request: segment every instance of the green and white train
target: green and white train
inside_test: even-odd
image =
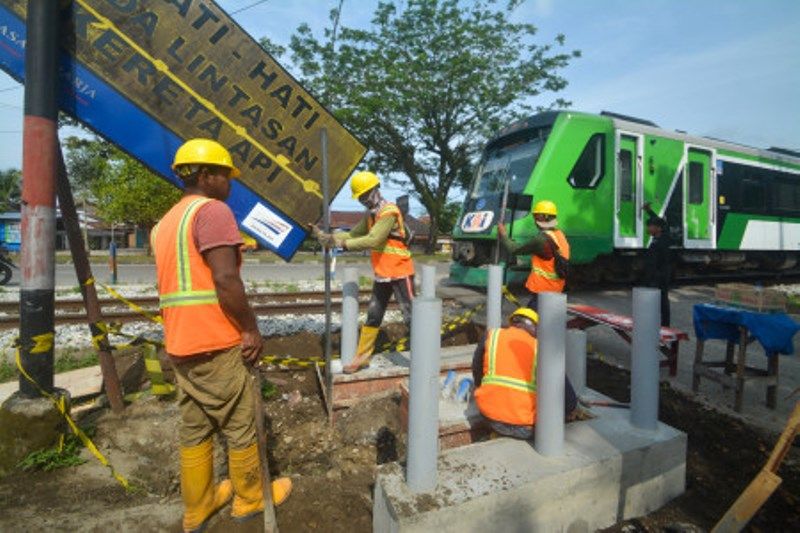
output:
[[[453,261],[450,272],[451,283],[478,286],[486,284],[486,265],[495,259],[496,233],[506,182],[508,186],[505,220],[511,237],[521,243],[536,232],[530,210],[532,203],[546,199],[557,203],[559,226],[570,240],[572,260],[582,280],[634,281],[641,273],[643,252],[649,242],[641,207],[648,201],[655,212],[667,219],[679,266],[707,269],[792,269],[800,257],[800,153],[778,148],[758,149],[719,140],[659,128],[651,122],[606,112],[599,115],[568,111],[543,112],[510,125],[488,143],[454,229]],[[511,258],[499,255],[506,266],[506,282],[522,282],[528,274],[529,258]]]

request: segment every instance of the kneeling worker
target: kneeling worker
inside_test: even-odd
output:
[[[173,364],[179,389],[181,492],[185,508],[183,527],[185,531],[198,531],[206,525],[207,520],[233,497],[231,513],[235,520],[243,520],[257,515],[264,510],[261,463],[256,441],[255,416],[264,416],[254,410],[254,393],[246,367],[258,361],[263,342],[254,313],[248,304],[240,274],[242,240],[232,211],[224,202],[230,192],[230,179],[239,175],[228,151],[214,140],[194,139],[182,145],[175,154],[173,169],[185,185],[184,196],[162,218],[150,234],[155,255],[159,296],[167,351]],[[231,477],[215,485],[213,481],[213,434],[220,430],[228,442],[228,468]],[[273,501],[279,505],[288,497],[292,486],[289,477],[272,482]]]
[[[536,375],[537,349],[536,326],[539,315],[531,309],[522,307],[514,311],[509,318],[509,327],[488,330],[485,340],[479,343],[474,354],[472,366],[473,377],[476,389],[474,394],[476,403],[482,415],[488,420],[491,427],[496,433],[515,438],[527,440],[534,438],[534,425],[536,421],[537,393]],[[569,380],[565,378],[565,417],[577,407],[577,398]]]
[[[371,261],[375,279],[367,314],[367,319],[361,330],[356,357],[342,370],[346,373],[352,373],[368,366],[373,352],[378,334],[390,297],[394,295],[401,309],[406,326],[410,326],[411,302],[414,297],[414,267],[411,255],[406,243],[406,232],[401,211],[395,204],[384,199],[379,192],[380,180],[374,173],[363,171],[355,174],[351,179],[352,198],[357,199],[366,209],[366,213],[356,226],[348,232],[337,232],[332,235],[323,233],[313,225],[311,230],[322,246],[341,247],[345,250],[371,250]]]

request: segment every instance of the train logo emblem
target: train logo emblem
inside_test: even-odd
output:
[[[461,229],[467,233],[473,233],[485,231],[491,225],[494,215],[493,211],[477,211],[468,213],[462,218]]]

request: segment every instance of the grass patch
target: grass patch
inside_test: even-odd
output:
[[[276,385],[270,381],[265,379],[262,384],[261,390],[263,399],[265,400],[269,400],[277,396],[279,392]]]
[[[94,366],[100,364],[96,353],[84,349],[68,348],[61,350],[54,364],[54,373],[58,374],[72,370]],[[0,363],[0,383],[10,382],[18,379],[18,371],[15,363],[2,360]]]
[[[78,349],[71,349],[67,348],[61,351],[60,355],[56,360],[54,366],[55,373],[62,373],[72,370],[94,366],[100,364],[96,353]]]
[[[40,470],[43,471],[51,471],[57,469],[80,465],[87,461],[80,457],[80,450],[84,447],[79,438],[73,434],[69,434],[64,439],[63,446],[51,448],[34,452],[25,457],[17,466],[23,470],[28,471]],[[81,429],[91,438],[94,432],[94,428]]]

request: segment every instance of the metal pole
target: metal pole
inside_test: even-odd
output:
[[[123,412],[124,406],[120,384],[107,336],[98,326],[102,321],[101,308],[98,299],[95,284],[86,282],[92,279],[92,271],[84,243],[71,189],[67,176],[62,153],[59,146],[58,153],[58,198],[74,265],[85,307],[91,335],[97,340],[98,355],[106,393],[111,407],[114,412]]]
[[[499,265],[488,265],[488,271],[486,317],[486,329],[495,329],[501,327],[502,321],[502,287],[503,267]]]
[[[332,399],[333,375],[331,364],[332,341],[331,336],[331,316],[332,312],[331,291],[331,274],[330,270],[331,260],[331,249],[324,247],[324,278],[325,300],[325,339],[324,346],[325,368],[325,387],[327,392],[328,404],[328,415],[331,422],[333,414]],[[330,201],[328,155],[328,136],[326,128],[322,128],[320,132],[322,177],[323,207],[323,225],[325,233],[330,233],[330,212],[329,207]]]
[[[410,490],[417,493],[431,492],[436,488],[438,475],[437,468],[439,417],[439,401],[438,403],[441,340],[439,332],[441,327],[442,313],[442,303],[440,299],[423,296],[413,299],[411,325],[411,364],[409,382],[409,419],[406,481]],[[426,282],[425,277],[432,271],[423,269],[423,288]]]
[[[586,384],[587,335],[585,331],[577,329],[568,329],[566,333],[566,373],[575,391],[576,395],[580,397],[585,392]]]
[[[358,318],[359,308],[358,297],[359,293],[358,278],[358,270],[352,267],[344,268],[342,291],[341,336],[340,348],[341,360],[342,365],[346,366],[352,361],[356,354],[358,337]]]
[[[27,21],[27,38],[25,50],[25,93],[23,135],[23,155],[21,272],[20,307],[20,355],[22,367],[44,391],[53,392],[53,377],[55,253],[57,134],[57,73],[59,14],[59,2],[47,1],[28,2]],[[29,398],[41,396],[36,386],[20,375],[19,382],[21,395]]]
[[[435,285],[436,281],[436,267],[433,265],[423,265],[421,269],[421,296],[428,298],[436,298],[436,289]]]
[[[633,291],[633,326],[631,368],[631,400],[630,419],[632,425],[641,429],[656,430],[658,422],[659,382],[659,352],[658,348],[660,324],[660,293],[659,289],[635,287]]]
[[[543,456],[557,456],[563,453],[564,432],[565,360],[566,304],[566,295],[559,293],[546,292],[539,295],[538,304],[539,314],[537,364],[536,373],[537,403],[536,407],[537,415],[535,426],[535,450]]]

